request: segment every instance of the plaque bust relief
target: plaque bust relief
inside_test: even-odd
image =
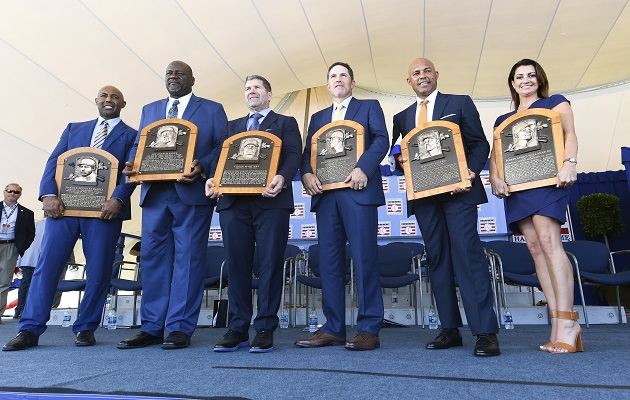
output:
[[[261,145],[262,147],[262,139],[255,137],[249,137],[241,140],[238,153],[233,157],[238,161],[257,161],[259,160]]]
[[[165,125],[158,128],[155,140],[150,143],[148,147],[152,148],[170,150],[176,150],[178,132],[177,127],[173,125]]]
[[[97,181],[103,181],[103,178],[98,176],[98,169],[106,169],[95,157],[87,156],[81,156],[76,158],[76,163],[70,163],[74,165],[74,172],[71,173],[63,179],[73,181],[77,185],[97,185]]]

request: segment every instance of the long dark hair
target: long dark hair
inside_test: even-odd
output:
[[[549,83],[545,72],[539,63],[531,59],[522,59],[515,64],[511,69],[507,80],[513,104],[515,109],[518,110],[520,103],[520,99],[518,94],[512,85],[515,75],[516,69],[522,66],[533,66],[535,69],[537,79],[539,86],[537,92],[539,98],[549,98]]]

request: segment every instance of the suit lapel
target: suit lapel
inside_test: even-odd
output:
[[[261,124],[259,128],[260,131],[264,131],[267,129],[277,120],[278,116],[275,112],[271,111],[270,111],[264,119]]]
[[[127,126],[121,120],[107,136],[103,144],[102,148],[104,149],[109,148],[111,144],[115,142],[123,133],[126,129]]]
[[[357,99],[353,98],[352,97],[349,104],[344,117],[345,120],[354,120],[354,118],[357,112],[360,107],[360,103]]]
[[[443,112],[447,102],[447,99],[439,92],[438,92],[433,112],[432,120],[435,121],[439,120],[444,114]]]
[[[98,119],[97,119],[85,124],[85,134],[81,135],[79,140],[80,140],[79,146],[77,147],[88,147],[91,145],[92,137]]]
[[[416,115],[417,102],[407,108],[405,115],[405,127],[406,131],[404,133],[403,131],[403,136],[405,135],[416,127],[416,119],[415,115]]]
[[[193,94],[191,97],[189,102],[182,116],[182,119],[190,121],[190,119],[194,113],[200,105],[200,101],[198,97],[197,97]]]

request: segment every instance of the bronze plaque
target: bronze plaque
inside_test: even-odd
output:
[[[553,185],[557,183],[556,177],[562,162],[564,151],[564,137],[559,113],[548,109],[536,108],[519,112],[507,119],[494,130],[494,155],[499,178],[505,181],[508,186],[508,191],[513,192],[538,187]]]
[[[343,183],[355,167],[364,150],[364,128],[361,124],[348,120],[341,120],[332,122],[322,127],[311,138],[311,165],[313,172],[321,182],[323,190],[350,187],[350,183]]]
[[[179,179],[182,175],[190,172],[190,166],[193,160],[198,130],[197,126],[187,120],[171,118],[157,121],[145,127],[140,134],[133,170],[139,171],[137,175],[129,176],[129,181],[173,181]]]
[[[227,194],[261,194],[271,182],[277,171],[282,142],[278,136],[267,132],[259,131],[247,131],[229,137],[224,141],[217,168],[213,180],[218,191]]]
[[[425,124],[409,132],[403,139],[401,143],[401,156],[407,160],[402,164],[405,175],[407,198],[412,200],[431,196],[452,191],[456,187],[470,187],[472,182],[467,178],[469,174],[459,126],[453,123],[445,121],[433,121]]]
[[[104,150],[90,147],[80,147],[65,152],[57,158],[56,180],[58,191],[58,195],[65,207],[64,216],[83,217],[100,217],[103,204],[110,198],[117,184],[118,160],[112,155]]]

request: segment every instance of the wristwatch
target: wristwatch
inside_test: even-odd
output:
[[[567,158],[563,160],[563,163],[568,161],[569,162],[575,164],[577,164],[577,159],[574,157],[569,157],[571,158]]]

